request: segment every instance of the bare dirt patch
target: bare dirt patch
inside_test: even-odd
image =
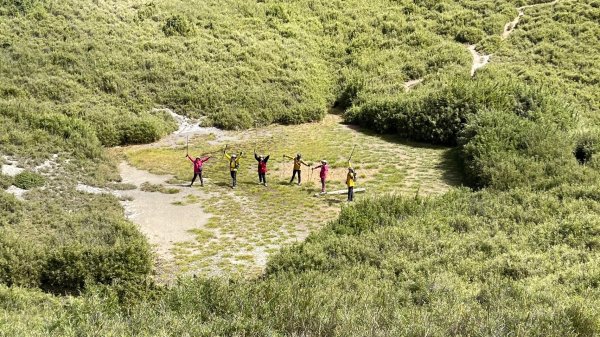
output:
[[[474,76],[477,70],[485,66],[489,63],[491,55],[480,54],[476,49],[476,45],[468,45],[468,49],[473,57],[473,61],[470,74]]]

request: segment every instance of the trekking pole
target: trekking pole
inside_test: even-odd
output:
[[[352,161],[351,160],[356,147],[356,143],[353,148],[349,157],[348,162]]]
[[[186,156],[189,156],[189,136],[186,135]]]

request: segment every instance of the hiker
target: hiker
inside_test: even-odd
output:
[[[317,166],[311,169],[314,170],[320,168],[320,172],[321,186],[322,186],[321,191],[322,194],[326,193],[326,180],[329,170],[328,162],[325,160],[321,160],[321,165]]]
[[[210,156],[204,157],[203,158],[197,157],[194,159],[187,154],[186,157],[193,163],[194,167],[194,175],[190,184],[189,183],[189,187],[193,187],[192,186],[198,176],[200,181],[202,187],[204,187],[202,174],[203,168],[204,163],[210,159],[211,158]]]
[[[229,161],[230,174],[232,179],[232,183],[231,187],[234,188],[237,186],[237,172],[240,165],[240,160],[243,155],[243,152],[240,152],[239,155],[226,153],[226,149],[223,150],[224,155]]]
[[[354,197],[354,188],[356,180],[356,176],[357,176],[356,172],[349,163],[348,172],[346,180],[346,184],[348,187],[348,202],[352,202]]]
[[[258,163],[258,168],[259,184],[263,183],[262,184],[266,187],[267,186],[266,177],[267,167],[267,163],[269,159],[270,156],[268,154],[266,157],[262,155],[258,156],[254,150],[254,156]]]
[[[304,166],[311,167],[303,161],[300,153],[299,153],[294,157],[284,155],[285,158],[292,159],[294,160],[293,174],[291,178],[289,183],[293,182],[296,176],[296,173],[298,176],[297,185],[301,185],[301,165],[306,165]]]

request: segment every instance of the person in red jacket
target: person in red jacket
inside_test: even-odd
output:
[[[322,189],[321,188],[321,193],[326,193],[326,181],[329,170],[329,166],[327,161],[325,160],[321,160],[321,165],[312,168],[312,170],[319,169],[320,167],[320,177]]]
[[[203,168],[204,163],[210,159],[212,157],[202,157],[204,158],[197,157],[194,159],[188,155],[185,156],[193,163],[194,167],[194,175],[190,184],[189,187],[193,187],[192,186],[198,176],[202,187],[203,185],[204,187],[202,174]]]
[[[258,168],[259,184],[262,184],[261,183],[265,186],[267,186],[266,177],[267,167],[267,163],[269,159],[270,155],[264,156],[258,156],[254,150],[254,156],[258,163]]]

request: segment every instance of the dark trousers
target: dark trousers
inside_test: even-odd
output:
[[[293,175],[290,181],[291,184],[295,178],[297,173],[298,177],[298,184],[302,183],[301,182],[301,170],[293,170]]]
[[[266,179],[266,173],[262,173],[260,172],[258,173],[259,179],[259,183],[267,184]]]
[[[203,186],[203,182],[202,171],[198,171],[200,172],[194,172],[194,175],[192,180],[190,184],[190,186],[192,186],[196,179],[198,177],[202,186]]]
[[[232,187],[238,186],[237,185],[237,171],[230,171],[231,176],[232,180]]]
[[[353,201],[354,195],[354,187],[348,187],[348,201]]]
[[[322,188],[321,191],[323,194],[326,190],[326,180],[325,178],[321,178],[321,184]]]

